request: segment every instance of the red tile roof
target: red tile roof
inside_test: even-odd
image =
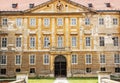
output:
[[[0,11],[23,11],[29,9],[29,4],[34,3],[35,5],[36,6],[40,4],[44,3],[51,0],[0,0]],[[88,7],[88,4],[91,3],[92,3],[94,11],[95,10],[120,10],[120,0],[70,0],[72,1],[85,6]],[[12,8],[12,4],[13,4],[16,3],[18,4],[17,8]],[[111,7],[106,7],[106,4],[104,3],[110,3]]]

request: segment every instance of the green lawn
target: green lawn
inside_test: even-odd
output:
[[[98,79],[96,78],[68,78],[68,82],[71,83],[98,83]]]
[[[67,78],[68,82],[71,83],[98,83],[98,79],[96,78]],[[54,83],[55,79],[54,78],[48,79],[50,78],[46,79],[48,78],[44,79],[46,78],[42,78],[38,79],[29,79],[28,83]]]
[[[55,79],[29,79],[28,83],[53,83]]]

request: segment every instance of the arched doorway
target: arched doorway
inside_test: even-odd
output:
[[[55,77],[66,77],[67,73],[66,71],[67,67],[66,69],[67,64],[66,66],[67,62],[66,64],[66,58],[64,56],[60,55],[56,57],[55,56],[54,67],[54,73]]]

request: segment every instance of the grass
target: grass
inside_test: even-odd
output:
[[[68,82],[71,83],[98,83],[98,79],[96,78],[68,78]]]
[[[39,78],[41,79],[37,78],[39,79],[30,79],[29,78],[28,83],[53,83],[55,79],[53,78]]]

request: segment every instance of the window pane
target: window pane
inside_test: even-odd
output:
[[[50,19],[46,18],[44,20],[44,26],[49,26],[50,24]]]
[[[19,37],[17,38],[16,39],[16,47],[21,47],[21,38]]]
[[[8,24],[8,19],[7,18],[3,18],[2,21],[2,25],[5,26]]]
[[[103,18],[99,18],[99,25],[104,25],[104,19]]]
[[[47,55],[44,55],[44,64],[49,64],[49,55],[45,54]]]
[[[76,64],[77,62],[77,55],[72,55],[72,64]]]
[[[91,55],[86,55],[86,62],[87,64],[92,63],[91,59]]]
[[[16,64],[21,64],[21,56],[20,55],[16,55]]]
[[[35,55],[30,55],[30,64],[35,64]]]
[[[30,40],[30,47],[33,48],[35,47],[35,37],[31,37]]]
[[[86,46],[90,46],[90,37],[86,37]]]
[[[63,19],[62,18],[58,18],[57,22],[58,24],[58,26],[62,26],[63,24]]]
[[[100,46],[104,46],[104,37],[100,37],[99,40],[100,38]]]
[[[31,18],[30,21],[30,26],[36,26],[36,19],[35,18]]]
[[[21,18],[17,18],[16,21],[16,25],[18,26],[22,26],[22,19]]]
[[[45,48],[49,46],[49,37],[44,37],[44,46]]]
[[[75,47],[76,45],[76,37],[72,37],[72,46]]]
[[[7,38],[2,38],[2,47],[7,47]]]
[[[7,64],[7,56],[6,55],[2,55],[0,58],[1,58],[1,64],[3,64],[3,65]]]
[[[100,63],[105,63],[105,55],[100,55]]]
[[[63,40],[61,36],[59,36],[58,39],[58,47],[62,47],[63,45]]]
[[[77,24],[76,19],[77,18],[71,18],[71,25],[74,26]]]
[[[90,19],[89,18],[85,18],[85,25],[89,25],[90,23]]]

